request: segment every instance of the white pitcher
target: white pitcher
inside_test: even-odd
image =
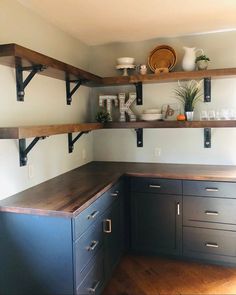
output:
[[[195,47],[191,48],[187,47],[183,47],[183,48],[185,51],[185,53],[182,62],[182,69],[185,71],[193,71],[195,68],[195,61],[197,52],[200,52],[200,55],[203,55],[204,53],[205,52],[201,49],[196,49]]]

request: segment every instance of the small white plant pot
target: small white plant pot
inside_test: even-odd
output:
[[[193,121],[193,117],[194,113],[193,111],[190,111],[185,113],[186,115],[187,121]]]
[[[196,62],[197,65],[197,69],[200,70],[206,70],[208,67],[208,61],[206,60],[200,60]]]

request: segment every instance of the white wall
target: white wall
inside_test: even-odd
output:
[[[68,155],[67,135],[52,136],[38,143],[29,156],[29,165],[24,167],[19,167],[18,142],[14,140],[0,140],[0,199],[1,199],[51,178],[77,167],[91,160],[124,161],[162,162],[220,164],[236,164],[236,129],[212,129],[212,149],[203,149],[203,129],[164,129],[162,130],[144,130],[144,148],[136,148],[135,130],[102,130],[83,136],[76,145],[74,153]],[[212,58],[211,68],[230,67],[236,67],[236,57],[234,53],[236,48],[236,32],[230,32],[199,36],[154,40],[142,42],[97,46],[90,48],[61,31],[13,0],[0,0],[0,44],[11,43],[17,43],[47,55],[98,74],[104,76],[119,74],[114,68],[116,57],[129,55],[135,57],[137,63],[145,63],[149,52],[158,44],[168,44],[174,47],[178,54],[178,63],[176,69],[180,69],[180,63],[183,53],[181,49],[183,45],[201,47]],[[117,93],[121,91],[133,91],[134,87],[110,87],[90,90],[82,86],[74,96],[72,106],[67,106],[65,100],[65,85],[63,81],[36,75],[26,90],[25,103],[16,102],[15,83],[15,74],[12,68],[0,66],[0,127],[9,126],[84,122],[95,116],[98,93]],[[212,103],[198,107],[210,109],[226,107],[236,109],[236,79],[212,80]],[[140,113],[144,108],[160,106],[164,103],[174,102],[173,91],[177,83],[144,85],[144,105],[135,107],[135,112]],[[161,154],[158,158],[153,155],[155,147],[161,148]],[[29,167],[33,169],[33,177],[29,178]],[[87,157],[82,159],[82,151],[86,151]],[[90,101],[94,101],[91,109]]]
[[[16,102],[15,72],[11,67],[0,66],[0,126],[38,125],[72,123],[88,121],[89,110],[89,89],[85,87],[81,87],[73,97],[73,101],[71,106],[66,106],[65,91],[65,82],[39,75],[35,76],[27,88],[25,96],[25,102]],[[68,151],[67,134],[48,137],[38,143],[30,153],[28,158],[29,165],[23,167],[19,167],[18,140],[0,140],[0,199],[1,199],[51,178],[77,167],[93,159],[93,153],[92,149],[93,139],[91,134],[85,135],[76,144],[74,152],[70,155]],[[77,40],[72,38],[43,20],[38,16],[20,5],[17,1],[11,0],[0,0],[0,44],[12,43],[16,43],[76,66],[86,69],[88,64],[88,47]],[[28,170],[30,166],[33,170],[33,177],[29,179]],[[85,150],[87,155],[85,159],[82,159],[82,151]],[[27,140],[28,144],[32,139]]]
[[[136,148],[136,139],[134,130],[102,130],[94,133],[94,160],[153,162],[176,163],[217,164],[223,164],[236,165],[236,128],[231,129],[212,129],[212,149],[203,149],[203,129],[144,129],[144,148]],[[93,62],[90,65],[90,70],[97,74],[105,76],[120,74],[115,70],[116,58],[122,56],[134,56],[137,64],[146,63],[150,51],[158,45],[167,44],[174,47],[177,52],[178,62],[175,70],[180,69],[183,52],[182,46],[203,48],[205,52],[211,59],[210,68],[236,67],[236,32],[227,32],[204,35],[188,36],[169,39],[159,39],[142,42],[128,43],[118,43],[92,47],[90,56]],[[226,79],[216,79],[212,80],[212,102],[198,104],[198,110],[207,109],[211,109],[232,108],[236,110],[236,78],[228,78]],[[154,84],[144,85],[144,106],[132,106],[136,114],[140,114],[143,109],[161,107],[163,104],[177,102],[172,91],[176,88],[177,83],[165,83],[161,84]],[[117,93],[125,91],[134,91],[134,87],[111,87],[107,88],[98,88],[92,90],[93,98],[96,99],[93,108],[93,118],[97,109],[97,104],[98,94],[107,93]],[[161,156],[155,156],[155,148],[161,148]],[[199,119],[199,113],[196,111],[195,119]]]

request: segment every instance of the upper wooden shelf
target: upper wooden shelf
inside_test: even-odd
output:
[[[46,67],[46,69],[38,73],[40,74],[62,80],[67,80],[65,79],[74,80],[83,79],[87,81],[83,83],[83,85],[94,86],[92,85],[102,84],[102,78],[93,74],[68,64],[62,62],[55,59],[34,51],[18,45],[16,44],[8,44],[4,45],[0,45],[0,64],[12,67],[19,65],[24,67],[28,67],[34,65],[41,65]]]
[[[209,77],[216,78],[221,78],[225,77],[236,76],[236,68],[213,69],[207,70],[187,72],[175,72],[155,74],[123,76],[107,77],[103,78],[78,68],[42,54],[13,43],[9,44],[0,45],[0,64],[12,67],[18,65],[24,67],[30,67],[36,65],[41,65],[46,67],[46,69],[37,73],[62,80],[69,80],[71,81],[80,79],[83,80],[83,85],[94,87],[100,86],[119,85],[126,85],[140,82],[145,83],[150,83],[171,82],[181,80],[201,79]]]
[[[104,124],[103,128],[108,129],[120,129],[127,128],[131,129],[148,128],[202,128],[223,128],[236,127],[236,120],[218,120],[216,121],[147,121],[125,122],[112,122]]]
[[[202,79],[207,77],[216,78],[231,77],[236,76],[236,68],[225,68],[223,69],[213,69],[196,71],[186,72],[173,72],[156,74],[138,75],[123,76],[111,77],[106,77],[102,79],[103,86],[116,85],[123,85],[132,84],[140,82],[148,84],[149,83],[173,82],[175,81],[182,80]]]
[[[6,127],[0,128],[0,139],[20,139],[27,138],[40,137],[49,136],[59,134],[61,134],[79,132],[83,132],[90,131],[103,128],[103,125],[99,123],[84,123],[80,124],[68,124],[54,125],[34,126],[12,127]]]

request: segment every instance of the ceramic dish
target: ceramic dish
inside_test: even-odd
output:
[[[170,71],[173,69],[176,63],[177,59],[175,50],[171,47],[167,45],[160,45],[162,46],[157,46],[150,54],[148,60],[148,64],[151,70],[155,73],[156,69],[161,69],[166,68]]]
[[[119,57],[121,58],[117,58],[117,64],[120,65],[130,65],[134,63],[134,58],[130,57]]]
[[[141,114],[140,117],[141,120],[145,121],[149,121],[162,120],[162,114]]]
[[[143,114],[161,114],[161,109],[147,109],[143,111]]]

